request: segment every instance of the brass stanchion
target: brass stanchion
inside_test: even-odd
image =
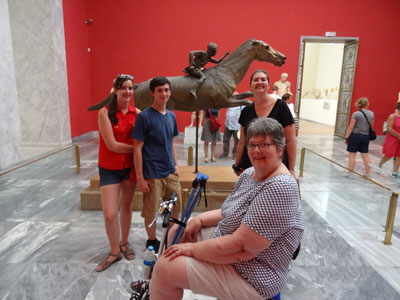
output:
[[[183,211],[186,206],[188,200],[189,194],[189,190],[187,189],[183,189],[182,192],[182,202],[181,211],[182,209],[181,213],[183,213]]]
[[[188,148],[188,166],[192,166],[193,164],[193,148],[194,147],[190,146]]]
[[[298,187],[299,197],[301,201],[301,195],[300,186],[300,182],[298,178],[296,178],[296,180]]]
[[[195,169],[194,173],[198,173],[199,172],[198,169],[198,137],[199,129],[199,125],[201,125],[199,121],[199,112],[197,109],[196,114],[196,145],[196,152],[195,165]]]
[[[386,228],[385,240],[382,242],[386,245],[390,245],[392,244],[391,240],[393,229],[394,222],[396,211],[397,206],[398,194],[397,192],[392,192],[392,194],[390,200],[389,208],[388,213]]]
[[[303,148],[302,147],[301,153],[300,168],[299,177],[303,177],[304,159],[305,159],[305,150],[307,149]]]
[[[75,149],[76,161],[76,173],[79,174],[80,174],[80,153],[79,146],[77,145],[75,145]]]
[[[386,245],[391,245],[391,239],[392,235],[396,211],[397,206],[398,194],[397,192],[392,192],[389,205],[386,223],[385,232],[386,232],[384,241],[382,242]],[[307,150],[314,154],[327,160],[334,164],[335,164],[351,172],[360,176],[376,185],[381,187],[386,190],[390,190],[390,189],[370,179],[363,176],[356,172],[352,171],[345,167],[332,160],[325,157],[307,148]],[[306,148],[302,148],[301,153],[300,168],[299,177],[303,177],[303,173],[305,156],[305,152]],[[298,184],[299,186],[299,181]],[[299,191],[300,193],[300,188]]]

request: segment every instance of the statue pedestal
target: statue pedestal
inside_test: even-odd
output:
[[[197,212],[220,208],[223,202],[233,189],[238,178],[229,166],[199,166],[199,171],[209,176],[209,180],[207,182],[207,191],[208,207],[205,207],[204,200],[200,199],[200,206],[195,205],[194,211]],[[90,186],[85,189],[81,194],[81,210],[102,210],[102,206],[100,188],[100,179],[98,173],[90,179]],[[179,166],[180,180],[182,195],[183,209],[185,206],[192,188],[192,183],[196,176],[194,172],[194,166]],[[142,207],[142,193],[137,189],[133,198],[133,211],[141,211]]]

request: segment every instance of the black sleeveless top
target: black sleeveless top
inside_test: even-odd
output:
[[[281,124],[283,128],[295,123],[291,113],[289,108],[286,102],[280,99],[278,99],[275,104],[268,117],[277,120]],[[239,119],[239,123],[243,126],[245,134],[247,131],[247,129],[250,122],[258,117],[255,110],[254,103],[251,103],[245,107],[242,111]],[[245,169],[252,166],[252,165],[247,153],[247,148],[245,145],[243,152],[241,160],[238,166],[241,168]],[[282,158],[282,162],[288,167],[288,160],[286,147]]]

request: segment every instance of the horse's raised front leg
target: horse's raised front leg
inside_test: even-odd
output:
[[[237,99],[236,97],[232,97],[227,99],[227,103],[228,105],[226,107],[244,106],[248,105],[249,104],[253,102],[247,99]],[[238,96],[240,95],[235,95]]]
[[[245,92],[235,95],[232,95],[231,98],[238,99],[254,98],[253,97],[253,92],[249,91],[245,91]]]

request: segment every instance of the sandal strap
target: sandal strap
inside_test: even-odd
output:
[[[121,247],[128,246],[126,247],[130,246],[130,244],[128,240],[126,243],[122,244],[120,242],[120,247]]]
[[[123,244],[120,244],[120,249],[123,254],[124,255],[127,260],[129,255],[135,255],[135,252],[131,247],[129,243],[130,242],[127,242]],[[126,247],[125,251],[124,249],[123,251],[122,247]]]
[[[112,254],[111,251],[108,256],[102,261],[98,264],[101,266],[101,270],[97,271],[96,269],[97,272],[101,272],[105,270],[109,267],[114,263],[120,260],[122,257],[120,253],[116,254]],[[116,258],[112,261],[111,262],[107,260],[110,256],[115,257]]]
[[[116,254],[114,254],[110,252],[106,259],[110,256],[117,257],[121,256],[120,255],[120,253]]]

